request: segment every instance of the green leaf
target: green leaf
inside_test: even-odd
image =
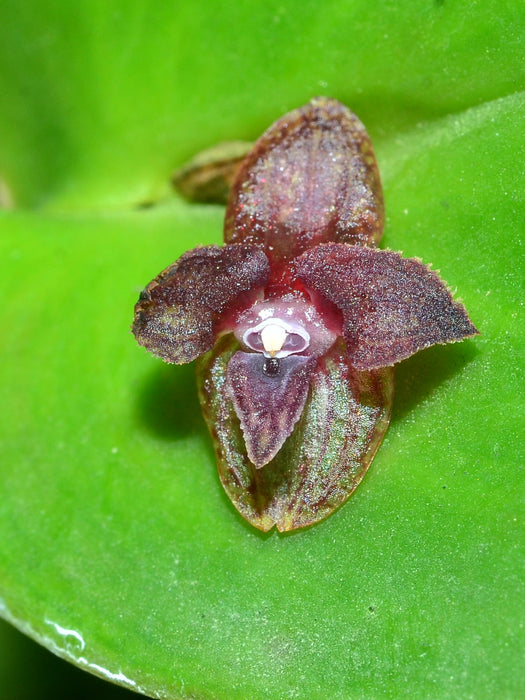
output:
[[[0,139],[1,169],[16,203],[75,209],[119,207],[153,200],[166,194],[169,172],[201,149],[226,139],[257,138],[275,119],[319,93],[338,98],[359,115],[377,147],[377,134],[388,138],[419,123],[502,97],[524,87],[523,43],[525,19],[520,3],[482,0],[468,7],[444,0],[428,0],[418,5],[380,0],[371,7],[367,0],[281,0],[221,2],[201,0],[197,9],[192,2],[167,3],[160,0],[78,0],[73,4],[57,0],[35,0],[22,6],[17,0],[4,0],[0,12]]]
[[[395,697],[521,697],[525,687],[520,670],[524,653],[524,475],[520,437],[523,410],[522,229],[523,214],[522,131],[524,100],[522,54],[523,16],[519,4],[484,1],[468,7],[451,3],[408,4],[345,2],[241,2],[217,8],[216,3],[79,2],[74,5],[44,0],[26,5],[5,2],[0,11],[0,174],[17,205],[42,207],[0,214],[1,363],[0,592],[2,615],[55,652],[94,673],[148,693],[172,698]],[[198,405],[193,367],[167,367],[136,346],[130,331],[134,303],[145,284],[189,247],[220,242],[223,210],[168,202],[146,210],[135,205],[167,196],[170,171],[199,149],[225,138],[256,138],[275,118],[322,91],[354,108],[372,134],[385,188],[387,224],[384,246],[430,262],[458,292],[482,336],[466,343],[426,350],[398,366],[393,421],[370,470],[351,500],[323,524],[291,535],[257,533],[236,513],[219,484],[212,447]]]

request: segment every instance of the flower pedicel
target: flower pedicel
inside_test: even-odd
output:
[[[334,99],[317,98],[274,123],[247,154],[233,185],[226,210],[223,246],[203,246],[188,252],[158,275],[144,290],[136,306],[133,332],[141,345],[168,363],[186,363],[198,358],[197,373],[202,410],[214,441],[221,482],[237,510],[256,527],[265,531],[276,525],[280,532],[304,527],[328,516],[356,490],[388,427],[393,393],[393,365],[418,351],[437,343],[455,342],[478,333],[461,304],[454,300],[439,276],[420,261],[376,248],[384,225],[383,199],[378,169],[369,136],[355,114]]]

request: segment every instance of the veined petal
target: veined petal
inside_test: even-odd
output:
[[[417,259],[405,258],[396,252],[339,244],[324,244],[304,253],[296,262],[297,274],[304,284],[324,296],[342,311],[344,317],[343,332],[347,347],[349,360],[356,369],[367,370],[392,365],[433,344],[458,341],[478,333],[462,304],[454,300],[446,285],[437,274]]]
[[[133,331],[138,342],[155,355],[170,363],[187,363],[211,349],[215,343],[223,314],[235,306],[243,308],[254,302],[256,294],[266,285],[269,274],[269,264],[266,255],[256,245],[238,245],[199,247],[188,252],[158,275],[143,291],[135,308]]]
[[[279,531],[288,531],[307,526],[324,519],[340,506],[356,489],[370,464],[388,426],[393,393],[393,368],[385,368],[368,372],[359,372],[349,365],[343,340],[339,340],[325,355],[317,360],[311,379],[307,401],[293,431],[275,457],[259,470],[247,456],[244,438],[225,380],[228,364],[239,346],[231,335],[222,337],[212,351],[198,360],[197,373],[202,410],[214,441],[220,478],[226,492],[235,507],[245,519],[260,530],[267,531],[275,525]]]
[[[265,370],[268,361],[262,354],[239,352],[235,353],[229,361],[226,376],[226,386],[240,421],[245,440],[248,458],[257,468],[261,468],[274,458],[286,439],[291,433],[304,408],[308,392],[310,378],[316,364],[316,360],[305,356],[293,355],[272,362],[269,366],[278,368],[275,372]]]
[[[323,242],[333,241],[373,246],[380,239],[384,220],[382,188],[372,144],[364,126],[350,110],[336,100],[316,97],[308,104],[287,114],[270,127],[257,142],[241,167],[234,182],[225,217],[224,238],[226,242],[256,243],[264,245],[272,264],[290,260],[309,248]]]

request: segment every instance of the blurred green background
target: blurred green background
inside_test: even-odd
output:
[[[340,698],[516,698],[524,695],[524,471],[521,445],[523,353],[523,150],[525,9],[521,3],[481,0],[475,4],[436,0],[401,3],[357,0],[167,3],[156,0],[81,0],[72,5],[56,0],[0,3],[0,379],[0,609],[3,617],[50,649],[87,670],[159,697],[223,699]],[[197,403],[192,367],[167,368],[136,346],[128,328],[139,289],[188,247],[221,241],[222,207],[188,205],[170,191],[170,173],[198,151],[225,139],[256,139],[272,121],[318,93],[338,98],[359,114],[373,138],[385,188],[387,223],[383,245],[430,262],[459,293],[482,335],[471,342],[429,349],[398,366],[393,424],[366,478],[352,499],[326,522],[300,533],[262,535],[245,524],[220,489],[210,442]],[[12,699],[72,696],[101,697],[130,694],[60,662],[1,625],[0,698]]]

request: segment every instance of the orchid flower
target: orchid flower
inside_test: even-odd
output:
[[[460,302],[454,300],[440,277],[419,260],[377,248],[384,224],[383,196],[373,147],[364,126],[350,110],[333,99],[318,98],[278,120],[258,141],[241,164],[230,194],[225,219],[224,246],[202,246],[186,253],[157,276],[143,291],[136,306],[133,330],[139,344],[168,363],[188,363],[198,358],[199,393],[203,412],[215,444],[220,478],[233,504],[248,521],[263,531],[275,525],[281,531],[304,527],[330,515],[355,490],[375,454],[388,425],[393,393],[393,365],[432,344],[458,341],[478,333]]]

